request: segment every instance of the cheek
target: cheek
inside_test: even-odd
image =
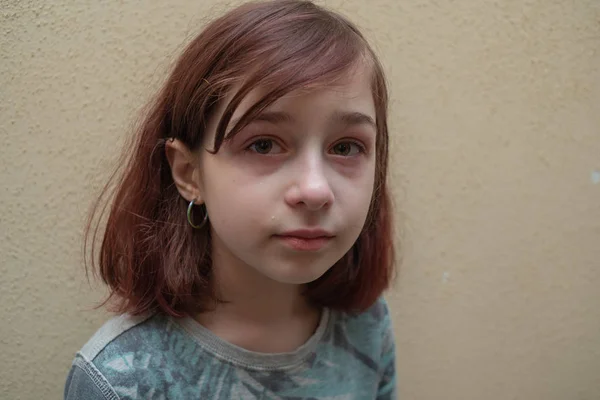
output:
[[[366,203],[369,204],[373,192],[375,176],[375,167],[373,162],[369,162],[362,165],[361,168],[354,168],[349,171],[351,172],[340,173],[339,168],[333,179],[337,180],[341,190],[340,199],[345,199],[356,207],[360,207]]]
[[[265,218],[264,191],[260,182],[251,184],[235,174],[230,173],[225,167],[219,175],[206,180],[204,188],[209,217],[218,233],[226,234],[233,234],[237,236],[245,235],[255,230]]]
[[[347,186],[347,190],[346,193],[339,196],[339,200],[342,205],[343,212],[357,224],[356,226],[362,228],[367,215],[373,194],[374,184],[374,176],[375,172],[373,167],[361,174],[361,176],[356,179],[352,179]]]
[[[372,197],[373,187],[372,185],[365,185],[364,187],[358,188],[354,196],[348,199],[348,208],[352,210],[352,214],[354,215],[353,221],[357,222],[361,227],[364,222],[368,213]]]

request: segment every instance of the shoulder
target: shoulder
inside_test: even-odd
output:
[[[381,296],[373,305],[364,311],[359,313],[349,313],[335,312],[332,324],[332,332],[334,344],[338,347],[350,349],[355,353],[366,355],[376,364],[380,364],[383,354],[393,351],[394,342],[390,312],[386,300]]]
[[[115,317],[106,322],[87,342],[78,353],[82,358],[93,362],[108,346],[117,347],[126,347],[132,345],[135,338],[149,329],[148,323],[153,319],[152,315],[134,316],[126,314]]]
[[[164,340],[169,318],[158,315],[133,316],[126,313],[108,320],[88,341],[76,355],[67,379],[64,395],[65,399],[120,399],[118,394],[120,388],[114,386],[113,375],[125,372],[139,362],[138,357],[141,351],[149,354],[151,349],[156,347],[158,343]]]
[[[380,324],[383,323],[390,323],[390,311],[387,302],[383,296],[382,296],[377,299],[375,303],[361,314],[360,315],[367,316],[373,320]]]
[[[106,379],[91,362],[84,359],[78,353],[73,362],[66,381],[64,389],[64,400],[77,400],[81,399],[92,400],[118,400],[119,397]]]
[[[384,333],[391,329],[391,319],[388,305],[384,297],[379,297],[376,302],[363,312],[355,313],[338,313],[337,318],[338,321],[345,326],[345,328],[349,333],[357,335],[371,335],[377,332]]]

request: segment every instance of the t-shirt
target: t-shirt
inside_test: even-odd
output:
[[[388,308],[382,297],[364,313],[352,314],[325,309],[315,332],[307,342],[293,352],[271,354],[249,351],[221,339],[191,318],[175,318],[159,313],[144,316],[120,315],[106,322],[76,355],[65,386],[64,399],[108,400],[119,399],[334,399],[396,399],[395,350]]]

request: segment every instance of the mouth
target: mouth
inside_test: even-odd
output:
[[[297,251],[318,251],[327,245],[334,237],[333,233],[320,229],[304,229],[300,230],[288,231],[274,236],[285,245]]]

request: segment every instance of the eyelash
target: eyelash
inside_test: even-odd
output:
[[[251,152],[261,155],[269,155],[270,153],[261,153],[251,149],[259,142],[270,142],[274,145],[284,148],[276,139],[269,137],[259,137],[253,139],[244,149],[244,151]],[[366,154],[366,148],[363,144],[358,141],[349,139],[343,139],[331,145],[330,150],[341,144],[347,144],[356,146],[359,154]],[[351,157],[354,155],[348,156],[340,155],[334,154],[342,157]]]
[[[270,142],[282,148],[284,147],[275,139],[270,137],[257,137],[259,138],[255,138],[243,149],[248,152],[252,152],[261,155],[268,155],[269,153],[261,153],[252,150],[252,147],[258,143],[259,142]]]
[[[346,144],[355,145],[358,149],[358,154],[362,154],[366,153],[366,149],[364,145],[361,143],[355,140],[348,139],[344,139],[342,140],[337,142],[331,146],[332,149],[336,146],[340,144]],[[349,156],[342,156],[345,157],[351,157]]]

